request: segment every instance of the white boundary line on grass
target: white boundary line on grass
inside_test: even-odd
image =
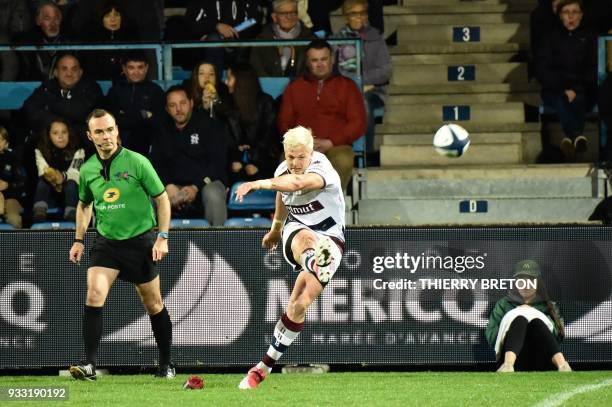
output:
[[[609,379],[598,383],[580,386],[570,391],[565,392],[556,394],[550,397],[535,405],[534,407],[552,407],[560,405],[572,397],[576,395],[593,391],[597,390],[603,387],[610,386],[612,385],[612,379]]]

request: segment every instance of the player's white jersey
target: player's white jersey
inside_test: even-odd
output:
[[[318,174],[324,179],[325,185],[322,189],[304,192],[300,191],[290,193],[286,192],[281,192],[282,200],[289,213],[287,222],[298,222],[321,234],[337,238],[344,242],[345,214],[345,205],[340,178],[328,159],[324,154],[314,151],[310,163],[305,172]],[[290,173],[284,160],[275,171],[275,177]]]

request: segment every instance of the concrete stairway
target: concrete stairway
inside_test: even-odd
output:
[[[385,8],[386,31],[397,32],[398,45],[390,49],[394,66],[394,75],[389,88],[389,97],[383,124],[377,127],[377,140],[381,154],[381,166],[359,173],[360,191],[355,199],[358,209],[357,224],[431,225],[466,224],[584,222],[604,195],[605,176],[588,164],[534,165],[541,150],[540,123],[525,123],[524,104],[539,105],[538,85],[528,82],[524,53],[527,47],[529,13],[536,4],[535,0],[502,1],[404,0],[402,6]],[[445,122],[456,122],[471,132],[471,146],[464,156],[454,159],[439,156],[432,148],[433,133]],[[457,114],[467,106],[470,114]]]
[[[362,198],[359,202],[358,224],[394,224],[427,225],[466,224],[585,222],[603,197],[606,182],[602,173],[588,164],[528,165],[464,166],[453,168],[392,168],[369,169],[364,176]]]
[[[475,135],[471,149],[461,162],[465,164],[507,163],[525,163],[534,162],[540,138],[536,128],[525,129],[524,102],[539,104],[537,87],[527,82],[527,68],[525,63],[516,61],[518,54],[528,43],[528,15],[536,1],[526,0],[516,2],[439,0],[407,0],[401,6],[385,9],[389,30],[397,29],[398,45],[391,50],[394,64],[394,71],[384,124],[377,129],[377,143],[381,147],[381,166],[418,165],[445,165],[445,161],[429,152],[424,142],[410,142],[424,136],[425,131],[417,132],[417,126],[429,124],[431,135],[444,122],[456,122]],[[387,144],[388,135],[401,135],[404,140],[401,147]],[[502,136],[496,139],[492,135],[496,133],[513,133],[513,137]],[[469,114],[458,115],[460,107]],[[454,161],[448,161],[448,165],[456,165]]]

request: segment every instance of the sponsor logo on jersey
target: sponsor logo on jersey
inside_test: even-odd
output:
[[[323,205],[317,200],[316,200],[304,205],[287,205],[287,210],[293,215],[302,215],[314,213],[324,209]]]
[[[120,192],[118,188],[113,187],[106,190],[103,195],[103,200],[108,203],[112,203],[116,201],[120,198]]]
[[[116,181],[127,180],[125,181],[129,180],[129,172],[127,171],[118,171],[120,172],[116,172],[114,175]]]

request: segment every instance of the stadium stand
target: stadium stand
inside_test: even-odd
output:
[[[247,195],[242,202],[236,201],[236,192],[238,187],[243,183],[237,182],[231,188],[229,200],[228,209],[234,211],[251,211],[249,212],[258,211],[273,211],[275,207],[275,202],[276,192],[269,190],[257,190]]]
[[[210,227],[210,223],[204,219],[172,219],[170,225],[171,229],[180,228],[205,228]]]
[[[259,217],[234,217],[228,219],[224,224],[224,226],[229,227],[262,227],[269,228],[272,223],[269,218]]]
[[[75,222],[59,221],[61,222],[41,222],[32,224],[31,229],[42,230],[58,230],[75,229]]]
[[[400,224],[407,225],[501,223],[512,222],[584,222],[605,193],[605,176],[593,164],[597,158],[597,146],[579,159],[580,164],[539,165],[542,150],[541,123],[528,121],[525,112],[531,105],[535,111],[540,104],[538,83],[528,81],[526,52],[528,47],[528,20],[536,1],[525,0],[513,2],[491,1],[472,2],[405,0],[401,6],[390,6],[385,9],[385,35],[395,34],[397,45],[390,48],[394,70],[384,122],[377,127],[377,140],[381,153],[381,168],[370,168],[359,174],[359,193],[353,196],[358,224]],[[431,147],[432,135],[443,122],[457,122],[471,133],[471,148],[460,160],[438,156]],[[590,138],[597,145],[597,128],[593,122],[587,129]],[[552,124],[551,141],[553,145],[561,131],[557,124]],[[339,14],[332,17],[332,25],[338,27],[344,22]]]

